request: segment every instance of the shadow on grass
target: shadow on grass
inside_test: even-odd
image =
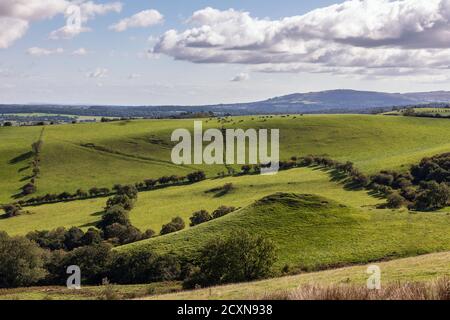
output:
[[[24,153],[14,158],[9,161],[9,164],[16,164],[23,161],[30,159],[33,155],[33,152],[31,151]]]

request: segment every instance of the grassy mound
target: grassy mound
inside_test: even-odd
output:
[[[359,210],[321,196],[307,194],[277,193],[265,197],[242,209],[226,216],[183,231],[119,247],[118,250],[153,250],[163,253],[172,252],[192,258],[205,243],[227,235],[234,231],[245,230],[251,233],[262,235],[274,241],[278,249],[279,261],[275,264],[278,271],[287,266],[292,270],[313,270],[354,263],[363,263],[388,258],[399,257],[450,249],[450,216],[443,213],[412,214],[398,211],[379,211],[375,212]]]

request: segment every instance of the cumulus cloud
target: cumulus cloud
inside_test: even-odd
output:
[[[0,49],[9,47],[13,42],[20,38],[25,34],[28,29],[29,25],[27,21],[19,19],[6,17],[2,18],[0,16]]]
[[[239,82],[246,81],[250,79],[250,77],[248,73],[240,73],[238,74],[231,79],[229,80],[232,82]]]
[[[84,32],[88,32],[92,30],[91,29],[86,27],[79,27],[65,26],[51,32],[49,36],[49,38],[53,40],[66,39],[71,39],[80,34]]]
[[[31,22],[44,19],[48,19],[58,14],[63,13],[68,4],[68,2],[64,0],[2,0],[0,3],[0,48],[6,48],[12,45],[17,40],[24,36],[28,29]]]
[[[190,61],[196,63],[232,63],[253,65],[254,70],[269,72],[340,72],[345,67],[347,72],[379,68],[390,70],[397,68],[410,68],[422,71],[429,69],[447,69],[450,63],[450,0],[431,0],[427,1],[407,0],[351,0],[343,3],[317,9],[303,15],[288,17],[278,20],[261,19],[253,17],[249,13],[231,9],[223,11],[207,7],[194,13],[188,21],[190,27],[183,31],[169,30],[160,37],[151,52],[169,55],[176,59]]]
[[[87,73],[86,76],[89,78],[93,78],[97,79],[101,78],[105,78],[108,72],[108,69],[104,68],[99,68],[99,67],[94,70]]]
[[[62,48],[50,49],[43,48],[37,47],[32,47],[26,50],[27,54],[31,55],[32,56],[38,56],[36,57],[47,56],[56,54],[60,54],[64,53],[64,50]]]
[[[93,18],[97,15],[101,15],[111,12],[120,12],[123,5],[119,2],[97,4],[92,1],[78,0],[79,1],[59,0],[0,0],[0,49],[8,48],[16,41],[25,35],[31,23],[41,20],[50,19],[57,15],[63,15],[68,16],[67,9],[75,4],[79,6],[81,14],[81,20],[84,24],[88,20]],[[82,32],[88,31],[88,28],[71,29],[71,28],[63,27],[51,33],[50,37],[53,39],[70,38]]]
[[[150,9],[152,10],[145,10],[138,13],[130,17],[121,20],[117,23],[110,26],[109,29],[113,30],[117,32],[122,32],[130,28],[147,27],[162,23],[164,19],[163,15],[156,10]]]

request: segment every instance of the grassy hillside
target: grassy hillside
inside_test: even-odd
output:
[[[287,265],[292,269],[315,269],[350,263],[362,263],[389,257],[400,257],[450,249],[450,215],[443,213],[420,213],[414,214],[396,211],[377,211],[359,210],[321,196],[286,193],[277,193],[266,197],[241,210],[223,217],[186,230],[120,247],[118,250],[154,250],[158,252],[173,252],[194,258],[199,249],[207,242],[227,235],[234,231],[245,230],[251,233],[262,235],[272,240],[277,245],[279,257],[276,267],[277,271]]]
[[[193,120],[140,120],[105,123],[47,126],[43,137],[44,145],[42,152],[41,176],[38,180],[38,194],[57,193],[64,191],[74,192],[79,188],[88,189],[93,186],[110,187],[117,183],[133,183],[148,178],[155,178],[168,174],[183,174],[201,168],[211,175],[224,170],[223,166],[175,166],[170,161],[170,155],[173,144],[170,140],[171,131],[178,128],[193,128]],[[286,159],[293,155],[319,154],[326,153],[338,160],[349,160],[355,162],[356,166],[366,172],[372,172],[387,168],[399,168],[403,165],[418,161],[422,157],[450,150],[450,132],[447,119],[427,119],[419,118],[358,115],[313,115],[290,117],[274,116],[268,119],[253,117],[233,118],[232,122],[225,124],[225,128],[280,128],[281,157]],[[28,165],[29,160],[26,155],[30,150],[30,144],[38,138],[41,127],[0,127],[0,202],[10,202],[24,183],[23,179],[28,173],[25,169]],[[214,119],[204,123],[204,127],[221,127],[221,123]]]
[[[265,176],[257,175],[206,180],[196,184],[185,186],[179,186],[139,193],[139,197],[135,207],[131,212],[130,217],[133,224],[143,230],[151,228],[158,232],[162,226],[176,216],[181,216],[187,222],[192,213],[201,209],[212,211],[222,205],[244,207],[261,198],[276,192],[316,193],[353,207],[369,209],[384,201],[370,196],[364,191],[353,191],[345,190],[339,183],[331,181],[331,177],[328,173],[318,169],[304,168],[300,168],[281,172],[273,176]],[[100,213],[106,202],[105,198],[92,199],[45,205],[26,208],[31,214],[8,219],[0,219],[0,230],[4,230],[11,234],[24,234],[35,229],[39,230],[50,229],[62,226],[68,227],[75,226],[86,228],[100,219]],[[226,195],[220,196],[215,192],[210,191],[226,183],[232,183],[235,189]]]
[[[181,300],[214,299],[257,299],[278,291],[291,290],[295,289],[300,286],[308,284],[320,284],[324,285],[339,284],[365,284],[369,275],[366,272],[368,265],[362,265],[318,272],[277,278],[255,282],[214,287],[212,288],[161,295],[152,296],[148,299]],[[380,267],[381,273],[382,288],[386,284],[398,281],[404,283],[406,282],[427,281],[433,280],[439,277],[450,276],[450,252],[444,252],[415,257],[375,263]]]

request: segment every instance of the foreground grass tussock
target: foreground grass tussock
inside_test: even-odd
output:
[[[450,300],[450,278],[442,278],[437,280],[423,283],[418,282],[408,283],[399,283],[389,284],[383,287],[379,290],[370,290],[366,287],[362,285],[331,285],[327,286],[315,285],[306,285],[294,290],[274,293],[262,296],[260,299],[265,300]]]

